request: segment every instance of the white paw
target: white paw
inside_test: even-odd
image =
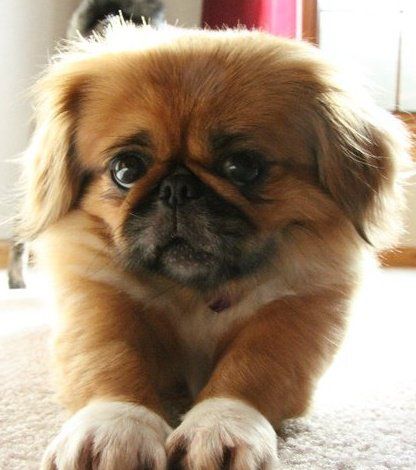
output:
[[[215,470],[225,468],[236,470],[274,470],[278,468],[277,447],[277,439],[274,429],[264,416],[252,407],[239,400],[223,398],[212,398],[204,401],[197,405],[186,414],[182,424],[171,434],[167,441],[167,448],[170,462],[176,468],[180,468],[196,470]]]
[[[64,424],[60,432],[48,447],[44,455],[41,466],[41,470],[134,470],[143,469],[166,470],[166,460],[165,441],[171,430],[167,423],[158,415],[145,407],[123,402],[93,402],[79,411]]]

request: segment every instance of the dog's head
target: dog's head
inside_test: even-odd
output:
[[[346,89],[337,75],[313,47],[259,33],[243,31],[189,31],[171,28],[161,31],[114,24],[103,39],[82,42],[52,65],[38,87],[37,128],[28,152],[26,165],[28,188],[22,214],[24,233],[34,237],[74,208],[80,208],[102,221],[119,259],[132,271],[148,270],[197,288],[216,286],[230,279],[246,276],[270,264],[281,247],[279,241],[297,226],[323,235],[322,227],[340,225],[356,228],[356,236],[376,244],[378,229],[385,221],[388,206],[397,198],[397,162],[405,153],[403,129],[395,119]]]

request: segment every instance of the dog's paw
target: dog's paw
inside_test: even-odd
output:
[[[202,402],[187,413],[182,424],[171,434],[167,441],[167,450],[170,464],[170,468],[192,470],[218,470],[222,469],[243,470],[274,470],[278,468],[277,447],[277,439],[274,429],[264,416],[252,407],[239,400],[220,398],[214,398]]]
[[[114,402],[95,402],[80,410],[65,423],[61,431],[48,447],[44,455],[41,466],[41,470],[137,470],[142,469],[165,470],[167,464],[166,460],[165,441],[171,430],[167,423],[158,415],[145,407],[128,403],[112,401]]]

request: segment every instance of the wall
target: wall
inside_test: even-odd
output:
[[[200,25],[202,6],[202,0],[165,0],[166,10],[166,18],[169,24],[177,24],[178,26],[191,27]]]

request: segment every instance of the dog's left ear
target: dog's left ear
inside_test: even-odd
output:
[[[317,106],[317,113],[313,120],[316,141],[315,146],[320,181],[338,205],[347,215],[362,238],[376,247],[384,247],[389,245],[397,235],[400,227],[400,215],[403,204],[402,183],[402,171],[409,163],[409,139],[403,124],[396,118],[365,99],[333,86],[319,96]]]
[[[35,115],[36,125],[31,142],[23,157],[23,202],[19,217],[18,233],[22,239],[30,239],[35,237],[66,213],[75,203],[79,189],[80,181],[80,172],[77,164],[74,145],[74,140],[78,108],[81,97],[83,78],[77,74],[70,71],[63,71],[57,66],[52,65],[50,71],[38,83],[35,88]]]

